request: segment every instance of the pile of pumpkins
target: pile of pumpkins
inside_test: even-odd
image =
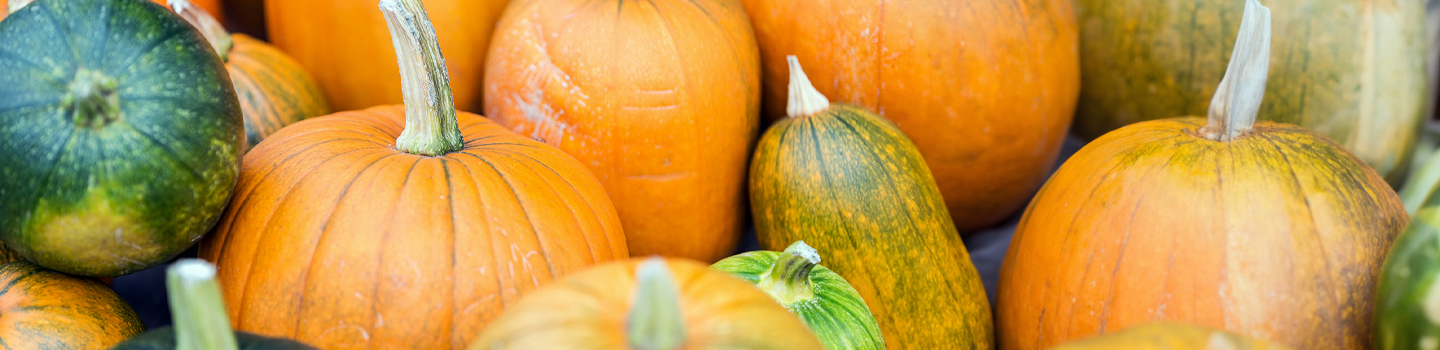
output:
[[[1440,345],[1440,220],[1440,159],[1410,172],[1422,121],[1431,110],[1426,15],[1423,1],[1178,0],[922,1],[794,0],[271,0],[263,3],[269,42],[228,32],[219,0],[0,0],[0,263],[4,345],[38,349],[1015,349],[1434,349]],[[202,259],[171,263],[166,279],[175,327],[146,331],[133,310],[101,281],[165,264],[196,244]],[[999,224],[1027,203],[1002,266],[993,308],[961,237]],[[1050,175],[1069,132],[1091,142]],[[751,223],[764,250],[731,255]],[[1405,183],[1406,203],[1391,189]]]

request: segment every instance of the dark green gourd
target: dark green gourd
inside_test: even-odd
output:
[[[861,294],[879,324],[885,342],[892,348],[922,349],[993,348],[992,319],[982,283],[963,246],[935,182],[917,148],[896,126],[868,110],[844,104],[832,104],[811,85],[792,56],[788,117],[778,121],[762,136],[751,164],[750,185],[752,208],[760,242],[764,248],[777,251],[801,239],[830,259],[826,266],[843,276]]]
[[[722,271],[754,284],[807,324],[827,350],[848,350],[885,349],[885,343],[875,319],[859,293],[842,276],[819,264],[823,261],[819,253],[802,241],[796,241],[783,252],[767,251],[752,251],[725,258],[710,267]]]
[[[236,183],[244,132],[238,101],[222,62],[196,29],[162,6],[145,0],[38,0],[0,20],[0,240],[30,261],[64,273],[91,276],[118,276],[160,264],[188,248],[216,222]]]
[[[1436,191],[1431,191],[1429,196],[1412,215],[1412,221],[1391,247],[1380,276],[1379,291],[1375,307],[1376,327],[1373,347],[1380,350],[1398,350],[1407,349],[1426,350],[1435,349],[1440,343],[1440,196],[1435,195]]]

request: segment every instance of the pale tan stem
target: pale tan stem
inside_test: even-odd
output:
[[[1250,131],[1254,124],[1265,92],[1270,58],[1271,28],[1271,18],[1269,9],[1261,5],[1255,0],[1247,0],[1236,44],[1224,76],[1212,99],[1208,115],[1208,124],[1200,131],[1209,139],[1220,141],[1228,141],[1239,137]]]
[[[829,108],[830,104],[829,100],[817,90],[813,86],[801,67],[797,57],[790,54],[787,58],[790,71],[790,78],[787,109],[787,115],[792,118],[804,117],[809,116]]]
[[[432,24],[420,0],[382,0],[379,6],[387,23],[398,60],[401,76],[402,93],[406,114],[406,125],[396,142],[396,148],[404,152],[418,155],[437,156],[461,150],[464,144],[456,119],[456,111],[448,77],[448,71]]]

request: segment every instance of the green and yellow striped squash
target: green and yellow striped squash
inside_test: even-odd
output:
[[[885,349],[885,344],[877,323],[862,297],[842,276],[819,264],[821,260],[819,253],[802,241],[797,241],[783,252],[767,251],[752,251],[729,257],[714,264],[710,268],[728,273],[757,286],[806,323],[827,350],[846,350]]]
[[[4,349],[54,350],[103,350],[145,331],[142,322],[129,305],[109,288],[95,279],[74,277],[48,270],[27,261],[15,261],[0,265],[0,302],[0,344]]]
[[[936,184],[917,148],[896,126],[872,112],[851,105],[833,104],[811,86],[792,57],[790,116],[779,120],[762,136],[751,164],[750,197],[758,237],[763,248],[775,251],[801,239],[831,259],[827,267],[844,276],[863,297],[878,322],[886,343],[893,348],[926,349],[974,348],[987,350],[993,347],[992,317],[983,286],[944,204]]]
[[[1273,9],[1273,36],[1269,80],[1259,119],[1299,125],[1321,133],[1338,142],[1375,168],[1390,184],[1398,186],[1404,178],[1430,95],[1427,90],[1424,0],[1268,0],[1264,4]],[[1237,0],[1076,0],[1076,9],[1080,19],[1080,47],[1082,86],[1073,132],[1088,140],[1132,123],[1181,115],[1203,115],[1227,66],[1245,2]]]
[[[156,3],[139,0],[38,0],[0,21],[0,144],[0,240],[30,261],[57,271],[85,276],[119,276],[163,263],[191,246],[217,221],[237,181],[243,138],[241,111],[230,80],[220,59],[197,31],[177,15]]]
[[[1381,272],[1375,312],[1376,329],[1374,339],[1375,349],[1388,350],[1414,349],[1421,350],[1435,349],[1440,343],[1440,282],[1440,245],[1440,197],[1431,192],[1430,196],[1420,205],[1406,229],[1391,247]]]

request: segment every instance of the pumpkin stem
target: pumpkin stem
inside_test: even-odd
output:
[[[192,4],[187,0],[167,0],[168,5],[178,14],[193,26],[198,29],[224,62],[228,62],[228,55],[234,45],[230,35],[214,17],[202,8]]]
[[[34,0],[10,0],[7,5],[8,9],[7,8],[8,13],[14,13],[30,3]]]
[[[379,5],[389,29],[400,67],[403,99],[406,112],[406,125],[396,142],[397,149],[408,153],[427,156],[438,156],[463,149],[463,142],[456,118],[456,111],[448,77],[448,71],[432,24],[420,0],[382,0]]]
[[[801,67],[797,57],[793,55],[787,55],[790,72],[790,78],[787,111],[787,115],[792,118],[796,118],[809,116],[829,108],[830,103],[826,97],[817,90],[813,86]]]
[[[788,308],[799,302],[814,299],[814,294],[810,276],[814,268],[821,260],[819,253],[802,241],[798,241],[786,248],[784,255],[765,273],[761,277],[758,287],[768,293],[782,305]]]
[[[168,268],[166,281],[176,338],[176,350],[236,350],[238,346],[226,314],[218,284],[215,280],[216,268],[210,263],[197,259],[181,259]]]
[[[1255,122],[1266,87],[1270,57],[1271,29],[1271,18],[1269,9],[1261,5],[1255,0],[1247,0],[1237,40],[1225,74],[1213,97],[1208,114],[1208,123],[1200,132],[1207,138],[1218,141],[1228,141],[1239,137],[1250,131]]]
[[[639,350],[666,350],[678,348],[685,341],[685,331],[679,301],[679,291],[673,275],[663,258],[652,257],[639,264],[636,271],[638,285],[630,312],[627,318],[627,334],[631,348]]]
[[[116,80],[101,73],[84,68],[79,68],[73,80],[68,87],[68,92],[62,99],[62,104],[67,111],[73,113],[73,121],[77,126],[93,128],[99,128],[120,119],[121,115],[117,93],[118,84]]]

